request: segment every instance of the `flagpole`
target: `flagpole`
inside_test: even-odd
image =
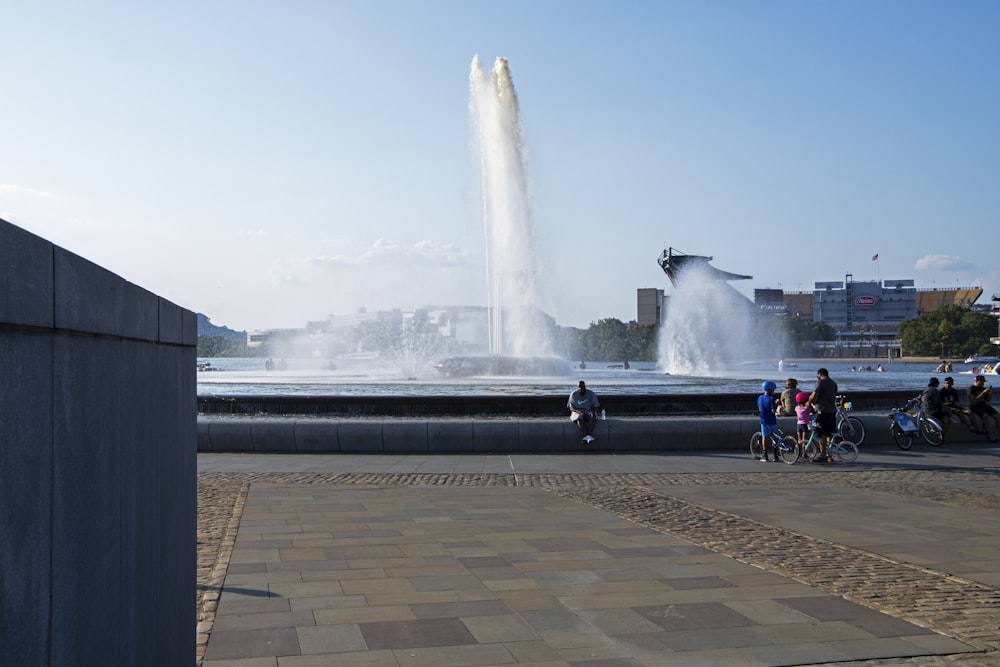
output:
[[[876,267],[877,281],[881,287],[880,266],[880,258],[879,253],[875,253],[872,258],[876,263]]]

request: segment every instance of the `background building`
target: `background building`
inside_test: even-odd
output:
[[[662,324],[664,309],[664,290],[657,288],[639,288],[637,291],[637,322],[638,326],[658,325]]]

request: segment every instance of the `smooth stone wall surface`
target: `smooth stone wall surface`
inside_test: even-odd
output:
[[[0,509],[0,665],[191,665],[195,658],[195,534],[197,411],[195,372],[196,315],[129,282],[99,266],[0,219],[0,357],[5,365],[0,391]]]

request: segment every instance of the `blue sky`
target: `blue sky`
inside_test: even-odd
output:
[[[486,305],[479,177],[468,137],[468,73],[472,57],[509,59],[529,147],[533,215],[559,324],[583,326],[604,317],[634,320],[636,287],[670,287],[655,261],[665,247],[715,256],[715,266],[755,277],[733,285],[750,296],[754,288],[810,289],[815,281],[914,278],[919,288],[980,284],[986,300],[1000,289],[997,224],[1000,210],[1000,3],[990,1],[686,2],[555,1],[297,2],[56,2],[0,3],[0,96],[0,216],[221,324],[240,329],[295,327],[330,314],[432,304]]]

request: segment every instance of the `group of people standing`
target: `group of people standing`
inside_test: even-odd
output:
[[[960,395],[954,386],[954,380],[951,376],[944,378],[944,387],[940,389],[940,383],[937,377],[931,377],[927,388],[921,393],[921,407],[924,412],[940,421],[943,429],[948,430],[953,415],[974,433],[989,436],[991,420],[995,422],[996,428],[1000,431],[1000,413],[991,405],[992,387],[985,384],[985,375],[976,375],[973,384],[966,390],[966,404],[959,403]]]
[[[763,444],[762,462],[768,461],[768,446],[771,441],[770,436],[777,433],[777,415],[797,417],[797,436],[801,447],[808,438],[810,423],[814,421],[818,437],[820,454],[812,461],[820,463],[826,463],[832,460],[827,451],[828,444],[836,431],[836,422],[838,385],[830,378],[827,368],[819,368],[817,372],[817,382],[811,394],[798,390],[798,380],[789,378],[780,396],[774,395],[777,388],[775,382],[767,381],[762,383],[762,393],[758,398],[758,406]],[[779,460],[778,453],[772,450],[774,462]]]

